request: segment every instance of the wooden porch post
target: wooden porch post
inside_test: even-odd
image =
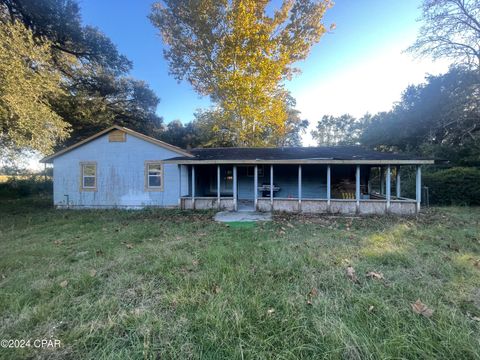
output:
[[[301,211],[302,207],[302,168],[301,164],[299,164],[298,167],[298,210]]]
[[[195,175],[195,165],[192,165],[192,180],[191,178],[192,184],[191,183],[192,188],[192,208],[195,209]]]
[[[179,186],[179,190],[178,197],[179,195],[178,202],[178,206],[180,210],[182,207],[182,184],[181,167],[183,165],[179,164],[178,165],[178,171],[179,181],[178,179]],[[187,182],[188,184],[188,181]]]
[[[401,197],[401,185],[400,170],[400,166],[397,166],[396,169],[396,195],[397,199]]]
[[[385,185],[384,172],[383,167],[381,167],[379,168],[380,174],[380,194],[383,195],[385,194]]]
[[[220,165],[217,165],[217,206],[219,210],[220,208],[220,203],[221,199],[220,188],[221,176],[221,172]]]
[[[255,165],[254,170],[254,210],[257,211],[258,199],[258,165]]]
[[[274,195],[273,186],[273,165],[270,165],[270,195],[271,209],[273,212],[273,193]]]
[[[417,165],[416,172],[416,209],[418,213],[420,211],[421,201],[421,166],[419,165]]]
[[[391,196],[391,169],[390,165],[387,165],[386,174],[386,206],[387,212],[388,212],[390,208]]]
[[[356,191],[355,195],[356,201],[356,212],[359,213],[360,201],[360,165],[357,165],[356,168]]]
[[[327,211],[330,212],[331,200],[331,166],[329,165],[327,165]]]
[[[237,167],[235,164],[233,167],[233,188],[234,206],[234,211],[236,211],[238,210],[237,197]]]

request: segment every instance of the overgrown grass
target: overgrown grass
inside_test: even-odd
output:
[[[282,358],[372,359],[381,358],[480,358],[480,284],[480,214],[479,208],[437,208],[415,219],[377,217],[365,218],[347,218],[276,216],[274,222],[253,226],[225,225],[212,222],[212,214],[156,210],[134,211],[59,211],[51,209],[49,199],[34,200],[0,201],[0,337],[4,339],[60,339],[62,346],[56,349],[0,349],[1,359],[30,358],[148,359],[185,358],[232,359]],[[411,306],[418,298],[435,312],[430,319],[412,312]],[[347,279],[345,271],[349,263],[356,271],[359,283]],[[382,272],[386,280],[371,280],[364,275],[368,271]]]

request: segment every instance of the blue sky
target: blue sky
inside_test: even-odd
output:
[[[429,59],[418,60],[402,52],[415,38],[419,25],[416,21],[420,15],[420,0],[338,0],[325,19],[326,24],[335,23],[336,28],[334,32],[323,37],[319,44],[315,45],[308,59],[296,64],[303,72],[285,85],[297,100],[297,107],[313,126],[324,114],[338,115],[344,113],[360,116],[367,111],[372,113],[389,109],[394,102],[398,100],[402,91],[407,85],[421,82],[427,73],[435,74],[446,71],[448,64],[444,62],[433,62]],[[195,109],[209,105],[208,99],[199,97],[187,83],[177,83],[168,73],[168,65],[162,55],[162,42],[156,31],[147,18],[152,0],[80,0],[84,23],[98,27],[111,38],[121,52],[133,61],[134,67],[131,73],[133,77],[147,81],[161,99],[157,112],[168,122],[176,118],[186,122],[192,120]],[[304,144],[312,144],[308,133],[304,138]]]

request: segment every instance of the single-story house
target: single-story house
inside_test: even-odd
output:
[[[54,205],[59,208],[138,208],[147,206],[176,207],[183,209],[203,209],[277,211],[314,213],[379,214],[385,213],[414,214],[420,210],[421,196],[421,165],[432,164],[434,160],[398,154],[371,151],[355,146],[262,148],[209,148],[185,150],[120,126],[113,126],[76,144],[43,159],[42,163],[53,163]],[[416,199],[401,197],[401,168],[413,165],[416,169]],[[392,193],[392,181],[396,187]]]

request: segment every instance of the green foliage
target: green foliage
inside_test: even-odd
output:
[[[269,223],[236,227],[212,222],[210,213],[155,209],[140,211],[72,211],[51,209],[51,202],[27,199],[8,201],[0,199],[1,273],[0,307],[3,311],[0,331],[5,339],[50,336],[63,342],[60,349],[1,349],[0,359],[50,358],[69,359],[269,359],[478,359],[480,355],[479,323],[473,317],[480,317],[479,291],[480,272],[474,263],[480,256],[478,208],[447,208],[425,213],[417,219],[392,217],[336,218],[329,217],[277,216]],[[435,312],[429,319],[414,313],[410,306],[419,299]],[[359,279],[358,285],[347,279],[345,271],[348,264],[353,265]],[[369,271],[381,272],[386,280],[368,279],[364,274]]]
[[[220,138],[220,143],[241,146],[256,146],[275,145],[283,142],[289,132],[288,93],[284,88],[283,82],[291,77],[298,70],[292,67],[295,62],[306,58],[311,48],[327,30],[322,22],[325,12],[332,4],[330,0],[285,0],[279,9],[274,9],[270,17],[269,1],[243,0],[227,1],[166,0],[154,4],[150,18],[152,22],[159,30],[166,47],[164,54],[170,66],[170,72],[179,80],[187,80],[199,94],[210,96],[215,105],[214,110],[201,112],[203,117],[208,117],[213,133]]]
[[[30,176],[16,176],[10,177],[6,182],[0,182],[0,198],[9,198],[16,199],[25,197],[42,195],[43,196],[52,194],[53,190],[53,182],[51,178],[45,179],[43,175],[32,175]]]
[[[37,44],[51,44],[49,50],[53,63],[53,69],[62,74],[64,93],[50,102],[51,110],[67,121],[72,130],[69,138],[58,145],[56,148],[72,144],[113,124],[126,126],[149,135],[155,135],[163,120],[155,114],[159,99],[145,82],[133,79],[127,76],[132,64],[124,55],[120,54],[111,40],[97,28],[82,25],[79,3],[75,0],[38,0],[34,1],[0,0],[1,10],[6,19],[22,23],[32,33]]]
[[[54,65],[51,53],[52,43],[47,40],[37,43],[34,38],[33,33],[20,22],[10,22],[2,14],[2,8],[0,4],[0,147],[1,145],[0,156],[5,156],[3,148],[28,148],[46,153],[51,151],[58,141],[67,138],[69,127],[62,116],[53,108],[52,103],[60,97],[65,95],[61,82],[61,74]]]
[[[451,205],[480,205],[480,169],[476,168],[455,167],[449,169],[436,171],[431,173],[425,173],[423,176],[423,184],[429,188],[430,204]]]
[[[362,128],[362,123],[349,114],[343,114],[345,115],[338,116],[324,115],[321,120],[317,123],[316,128],[310,133],[319,146],[346,145],[353,145],[358,143]]]

